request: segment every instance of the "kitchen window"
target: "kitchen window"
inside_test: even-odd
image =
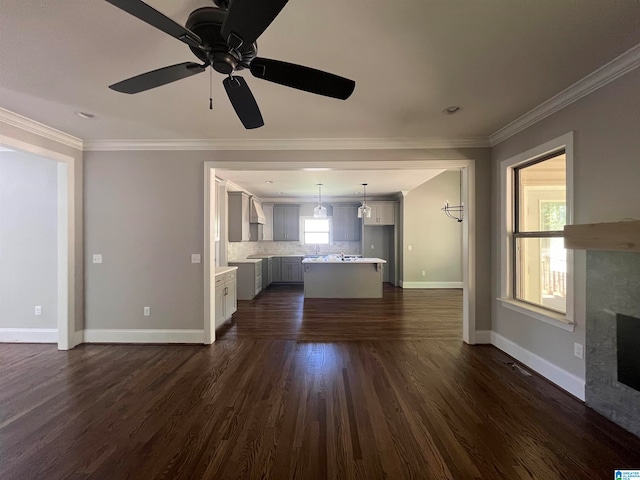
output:
[[[303,219],[303,238],[304,244],[329,244],[331,235],[331,222],[329,218],[320,219],[311,217]]]

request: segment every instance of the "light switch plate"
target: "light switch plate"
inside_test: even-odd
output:
[[[42,306],[35,306],[35,315],[37,316],[41,316],[42,314]]]
[[[150,307],[148,306],[146,306],[143,308],[143,312],[144,316],[150,316]]]
[[[202,263],[201,262],[201,255],[199,254],[192,254],[191,257],[191,263],[196,264]]]
[[[102,255],[100,254],[93,254],[93,263],[96,264],[101,264],[102,262]]]
[[[583,357],[583,345],[578,343],[574,343],[574,355],[577,357],[582,359]]]

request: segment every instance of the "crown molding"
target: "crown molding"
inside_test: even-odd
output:
[[[217,140],[196,139],[174,140],[104,140],[84,141],[84,151],[123,151],[158,150],[169,151],[174,150],[187,151],[191,150],[204,151],[240,150],[244,151],[253,150],[379,150],[414,149],[459,148],[478,148],[489,147],[489,139],[485,137],[462,139],[418,138],[349,138],[283,139],[239,139]]]
[[[82,140],[53,128],[0,107],[0,123],[19,128],[26,131],[54,141],[78,150],[83,150],[84,145]]]
[[[489,138],[490,146],[494,146],[502,142],[547,117],[571,104],[640,66],[640,44],[638,44],[564,90],[492,134]]]

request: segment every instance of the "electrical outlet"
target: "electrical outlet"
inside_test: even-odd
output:
[[[93,263],[96,264],[101,264],[102,262],[102,255],[100,254],[93,254]]]
[[[426,276],[426,271],[422,271],[421,274],[423,277]]]
[[[192,254],[191,257],[191,263],[196,264],[202,263],[201,262],[201,255],[199,254]]]
[[[42,314],[42,306],[35,306],[35,315],[37,316],[41,316]]]
[[[574,355],[579,358],[582,359],[583,357],[583,345],[578,343],[574,343]]]
[[[145,306],[143,310],[143,312],[144,316],[150,316],[150,308],[149,306]]]
[[[375,248],[376,247],[372,244],[371,246],[371,250],[374,250]]]
[[[412,251],[412,245],[408,245],[408,251]]]

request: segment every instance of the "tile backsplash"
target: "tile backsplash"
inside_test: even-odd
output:
[[[269,241],[263,242],[228,242],[228,260],[243,259],[255,254],[292,255],[298,254],[303,255],[312,255],[317,253],[315,244],[304,245],[299,242]],[[343,241],[328,245],[319,245],[318,253],[322,255],[343,253],[349,255],[357,255],[361,254],[361,245],[360,241]]]

